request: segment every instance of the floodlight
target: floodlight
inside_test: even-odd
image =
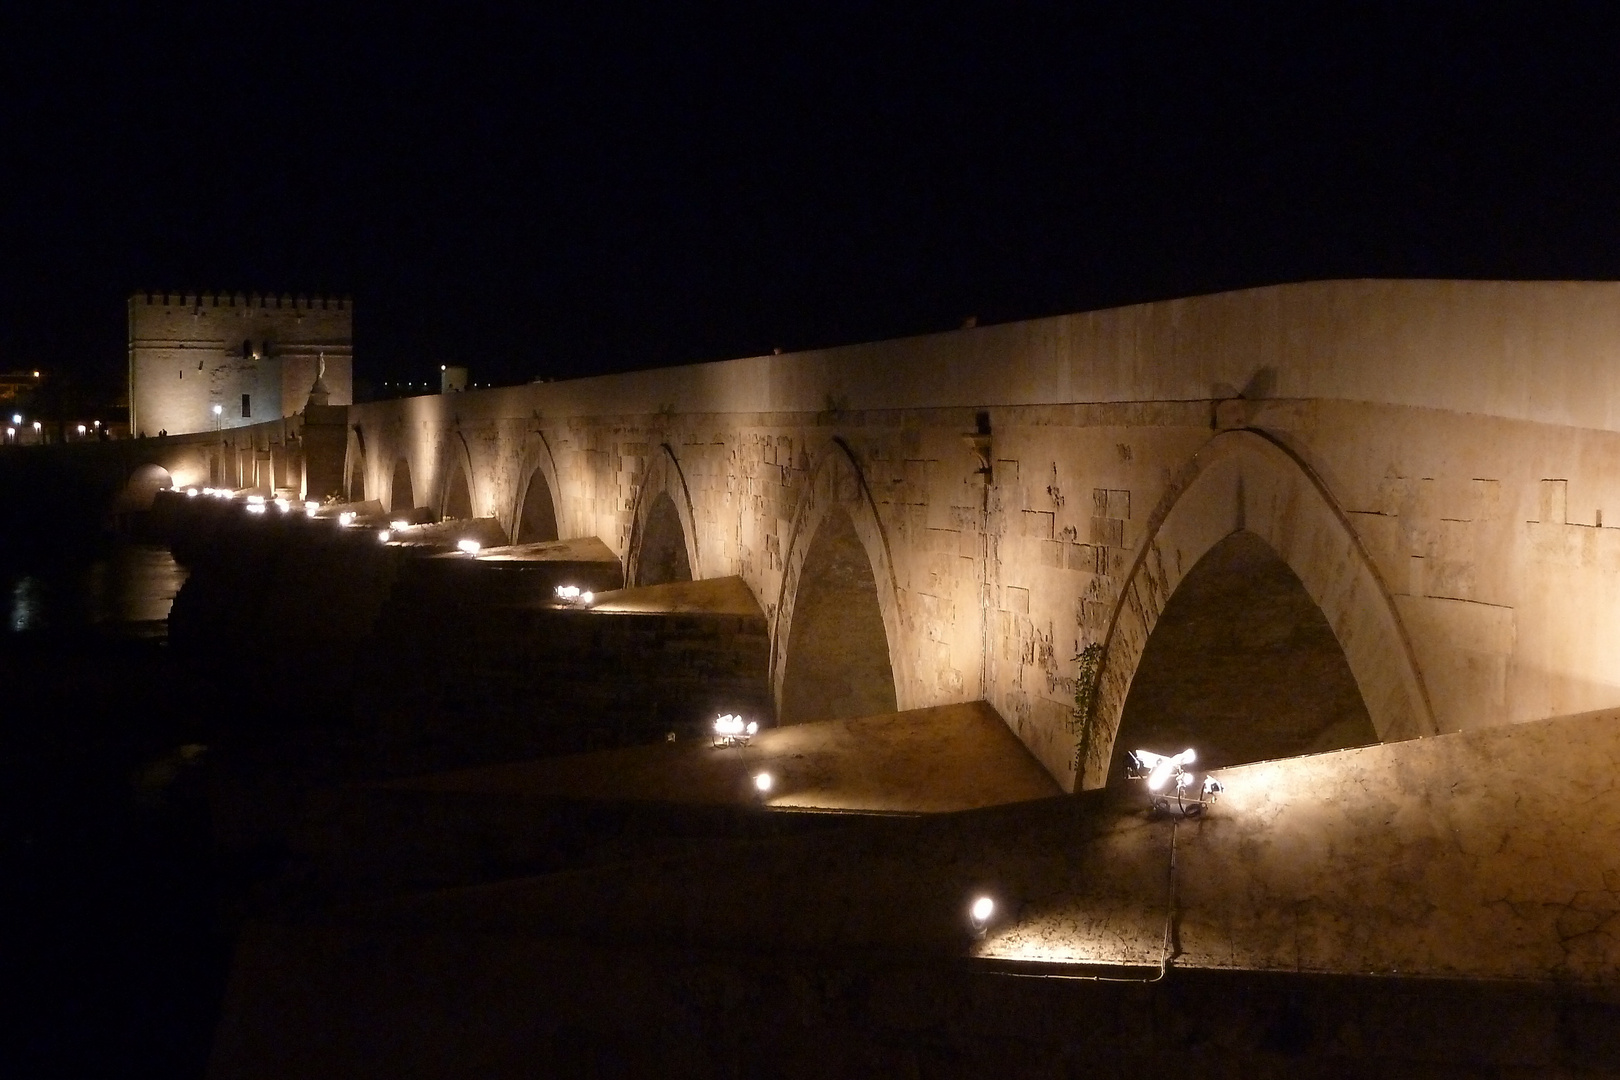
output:
[[[311,500],[309,501],[305,501],[303,505],[306,513],[312,515],[318,511],[320,504],[315,501]]]
[[[77,434],[82,436],[86,434],[86,426],[80,423],[77,427]]]
[[[579,596],[579,601],[582,606],[591,606],[594,602],[594,594],[589,591],[585,591]]]
[[[12,419],[13,426],[22,424],[23,420],[22,416],[19,414],[13,414]]]
[[[738,714],[723,714],[714,721],[713,728],[712,745],[719,747],[746,746],[758,730],[758,722],[746,721]]]
[[[970,921],[976,936],[983,936],[995,911],[995,903],[990,896],[981,895],[974,900],[970,908]]]
[[[409,526],[409,523],[403,520],[395,520],[390,522],[390,529],[397,531],[405,529]]]
[[[352,525],[357,517],[354,511],[343,511],[338,517],[339,526],[347,527]]]
[[[391,538],[391,532],[387,529],[383,529],[378,532],[378,541],[384,543],[388,543]]]
[[[194,487],[186,488],[186,495],[189,497],[195,497],[199,495],[199,490]]]
[[[223,406],[219,404],[215,404],[212,408],[212,411],[215,416],[221,416],[223,412]]]
[[[265,502],[265,497],[258,495],[248,495],[248,501],[250,505],[263,505]]]
[[[774,783],[772,775],[768,772],[760,772],[754,776],[754,785],[756,792],[762,796],[770,792]]]
[[[475,557],[479,554],[482,545],[477,540],[467,539],[462,539],[457,542],[457,548],[470,556]]]
[[[1189,748],[1171,757],[1146,750],[1136,750],[1127,753],[1127,778],[1145,780],[1155,810],[1190,817],[1202,813],[1223,789],[1220,783],[1207,775],[1200,788],[1196,777],[1185,768],[1197,760],[1196,750]]]
[[[578,586],[568,585],[558,586],[554,590],[557,598],[566,601],[572,601],[576,599],[581,595],[581,591]]]
[[[279,512],[286,513],[290,510],[290,501],[284,497],[278,497],[273,500]]]
[[[249,504],[245,509],[250,513],[259,514],[263,514],[267,511],[265,506],[262,502],[255,504]]]

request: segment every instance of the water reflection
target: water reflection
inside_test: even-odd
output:
[[[60,632],[94,628],[100,632],[123,636],[149,637],[164,636],[170,607],[186,576],[184,568],[177,564],[166,547],[152,544],[121,543],[104,550],[87,561],[10,573],[3,593],[8,599],[6,626],[10,633]]]

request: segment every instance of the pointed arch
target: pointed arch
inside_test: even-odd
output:
[[[363,437],[357,424],[348,432],[344,473],[345,479],[345,497],[351,501],[365,501],[367,484],[366,469],[367,465]]]
[[[1125,702],[1148,640],[1168,600],[1187,573],[1221,540],[1244,528],[1258,536],[1288,565],[1326,618],[1343,651],[1380,741],[1388,742],[1434,734],[1438,728],[1408,639],[1388,592],[1351,527],[1316,475],[1300,459],[1256,431],[1220,432],[1196,455],[1150,517],[1148,532],[1117,602],[1105,637],[1091,709],[1082,722],[1072,785],[1081,789],[1100,787],[1106,778]]]
[[[871,567],[887,645],[897,707],[901,711],[922,704],[914,699],[908,654],[903,647],[904,627],[890,544],[856,457],[842,440],[833,439],[818,453],[791,527],[771,635],[771,674],[773,698],[779,710],[782,706],[797,597],[808,559],[818,533],[834,510],[846,513]]]
[[[407,513],[416,507],[410,464],[408,458],[400,457],[395,461],[390,481],[389,502],[388,507],[391,513],[398,515]]]
[[[519,484],[508,531],[515,543],[525,543],[528,530],[525,523],[537,524],[544,532],[544,523],[549,521],[553,535],[543,539],[558,539],[566,536],[560,502],[560,489],[554,458],[543,432],[537,430],[532,432],[528,448],[520,461],[518,472]]]
[[[459,432],[452,432],[445,438],[444,449],[440,456],[442,476],[439,510],[441,518],[463,517],[468,518],[477,517],[478,502],[470,453],[464,438]]]
[[[642,559],[650,524],[660,495],[668,495],[680,523],[688,568],[693,580],[702,580],[707,572],[702,560],[690,495],[684,476],[672,449],[666,444],[660,444],[658,452],[653,455],[637,494],[626,560],[626,581],[641,585],[643,574]]]

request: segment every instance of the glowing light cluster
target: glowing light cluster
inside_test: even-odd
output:
[[[344,511],[338,515],[338,522],[341,527],[348,527],[353,525],[356,519],[356,513],[352,511]]]
[[[258,503],[251,503],[245,508],[249,513],[258,514],[264,514],[267,508],[262,501]]]
[[[284,497],[278,497],[273,500],[278,511],[283,514],[288,513],[291,508],[290,500]]]
[[[1165,755],[1146,750],[1136,750],[1127,753],[1127,778],[1144,780],[1156,810],[1188,817],[1200,814],[1212,804],[1225,787],[1212,776],[1206,774],[1201,785],[1187,767],[1197,761],[1196,751],[1189,748],[1175,755]]]
[[[574,585],[564,585],[555,587],[554,593],[558,601],[575,607],[590,607],[594,602],[594,593]]]
[[[303,505],[306,514],[313,515],[319,510],[320,503],[312,501],[305,501]]]
[[[758,723],[754,721],[745,721],[743,717],[737,714],[723,714],[714,721],[712,743],[718,747],[745,746],[758,731]]]
[[[481,542],[471,539],[462,539],[457,542],[457,548],[461,551],[472,557],[477,557],[482,548]]]

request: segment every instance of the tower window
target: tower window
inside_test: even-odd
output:
[[[250,394],[243,394],[241,400],[241,414],[242,418],[248,418],[251,416],[250,405]]]

